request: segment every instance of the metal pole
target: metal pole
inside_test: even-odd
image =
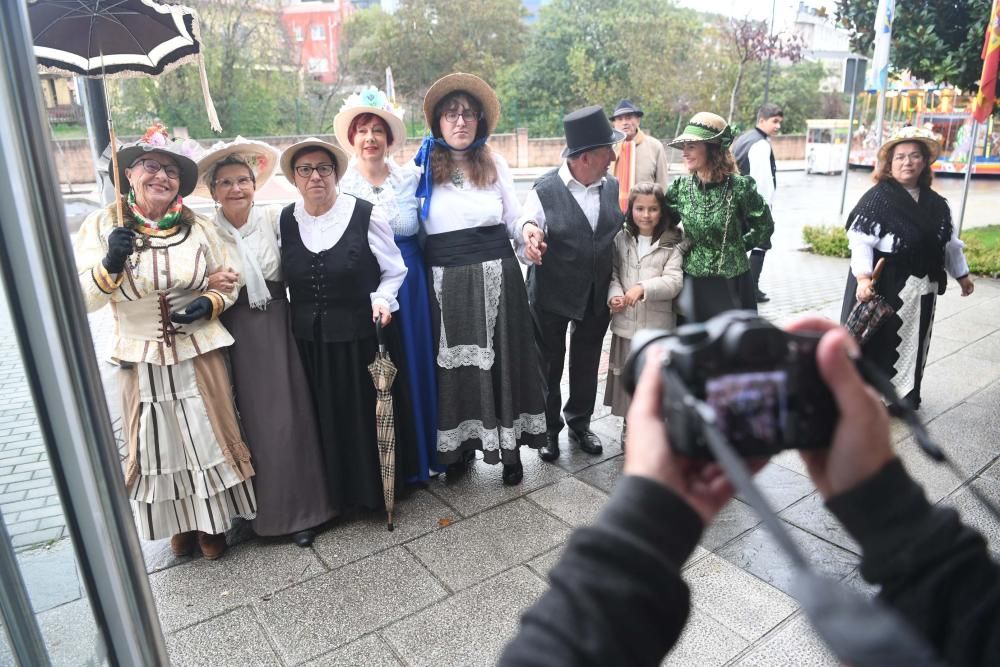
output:
[[[95,123],[102,122],[95,115],[90,106],[92,99],[89,88],[86,84],[87,80],[81,77],[76,77],[77,88],[84,114],[92,160],[94,168],[96,189],[97,195],[102,204],[108,204],[103,198],[103,185],[98,166],[102,149],[98,146],[102,145],[100,137],[108,132],[105,125],[99,133]]]
[[[42,635],[34,614],[33,610],[3,518],[0,512],[0,593],[0,610],[5,623],[9,642],[16,664],[46,666],[51,665]]]
[[[769,95],[769,84],[771,76],[772,60],[772,56],[769,43],[768,59],[767,59],[763,104],[767,104]],[[773,31],[775,16],[776,0],[772,0],[772,7],[771,20],[769,26],[769,41],[773,35]]]
[[[966,168],[963,189],[960,211],[958,221],[958,234],[961,235],[972,174],[975,168],[975,147],[978,135],[979,123],[977,119],[973,118],[969,147],[966,164]]]
[[[859,60],[855,59],[855,64],[853,72],[850,90],[851,90],[851,99],[849,113],[849,120],[846,155],[842,179],[842,186],[839,213],[842,217],[845,208],[846,192],[848,180],[850,163],[850,154],[853,141],[853,126],[855,115],[857,92],[857,77]]]
[[[42,121],[42,107],[25,2],[0,2],[0,57],[6,66],[0,68],[0,150],[7,160],[0,179],[0,265],[28,381],[84,583],[111,664],[160,666],[170,664],[124,489],[123,476],[80,289],[51,155],[49,138]]]

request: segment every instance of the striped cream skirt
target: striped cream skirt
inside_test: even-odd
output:
[[[254,475],[249,453],[240,433],[228,374],[222,352],[216,350],[170,366],[141,363],[122,371],[121,387],[129,454],[126,472],[126,482],[139,535],[144,540],[164,539],[178,533],[197,531],[213,534],[224,533],[236,517],[253,518],[257,509],[250,477]]]

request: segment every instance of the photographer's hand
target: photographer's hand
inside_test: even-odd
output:
[[[809,318],[794,323],[787,328],[792,331],[825,331],[817,350],[817,359],[820,373],[832,391],[841,416],[833,435],[829,449],[800,452],[812,480],[823,497],[828,498],[853,488],[879,471],[894,458],[890,437],[888,414],[877,393],[865,383],[856,369],[852,359],[860,354],[857,344],[846,330],[825,319]]]
[[[734,490],[720,466],[716,462],[694,460],[677,454],[669,446],[665,424],[661,413],[663,386],[660,370],[661,359],[651,352],[637,384],[627,418],[628,426],[624,473],[648,478],[669,488],[689,504],[702,519],[707,526],[731,498]],[[767,462],[762,460],[750,463],[755,472]]]

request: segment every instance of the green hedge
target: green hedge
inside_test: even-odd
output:
[[[838,226],[834,227],[822,226],[804,226],[803,231],[803,237],[806,243],[810,245],[813,252],[818,254],[845,258],[850,257],[850,253],[845,228]]]
[[[1000,225],[992,225],[963,231],[961,238],[966,243],[965,254],[972,273],[989,275],[995,277],[1000,273]]]
[[[963,231],[961,239],[966,243],[965,253],[972,273],[997,277],[1000,273],[1000,225],[993,225]],[[844,227],[806,226],[803,229],[803,238],[815,253],[828,256],[843,257],[851,257]]]

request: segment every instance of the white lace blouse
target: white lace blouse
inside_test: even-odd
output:
[[[278,223],[280,216],[281,206],[259,206],[255,205],[250,214],[246,223],[237,230],[249,252],[254,256],[259,264],[263,278],[269,281],[282,281],[280,254],[276,240],[278,236]],[[240,274],[240,286],[245,285],[245,269],[242,265],[242,260],[235,241],[224,227],[216,222],[220,237],[226,247],[229,266]],[[216,219],[225,217],[219,208],[216,212]]]
[[[434,184],[430,207],[424,226],[428,235],[473,228],[505,225],[509,238],[516,239],[520,236],[518,221],[521,209],[516,193],[512,174],[504,158],[492,152],[498,177],[495,183],[486,188],[473,187],[467,180]]]
[[[369,245],[378,262],[381,272],[381,280],[377,290],[370,294],[372,305],[380,303],[389,307],[393,313],[400,308],[396,297],[407,271],[400,252],[394,241],[392,230],[380,206],[373,206],[368,231]],[[298,224],[300,236],[305,247],[313,253],[319,253],[335,245],[342,237],[353,214],[357,198],[349,194],[340,194],[330,210],[318,216],[313,216],[306,212],[302,199],[294,204],[293,215]]]
[[[418,172],[412,167],[402,167],[393,163],[388,163],[389,176],[381,186],[373,186],[356,168],[353,160],[339,183],[339,188],[342,193],[347,193],[375,204],[385,216],[396,237],[408,237],[417,234],[419,228],[418,201],[415,194],[419,177]]]

